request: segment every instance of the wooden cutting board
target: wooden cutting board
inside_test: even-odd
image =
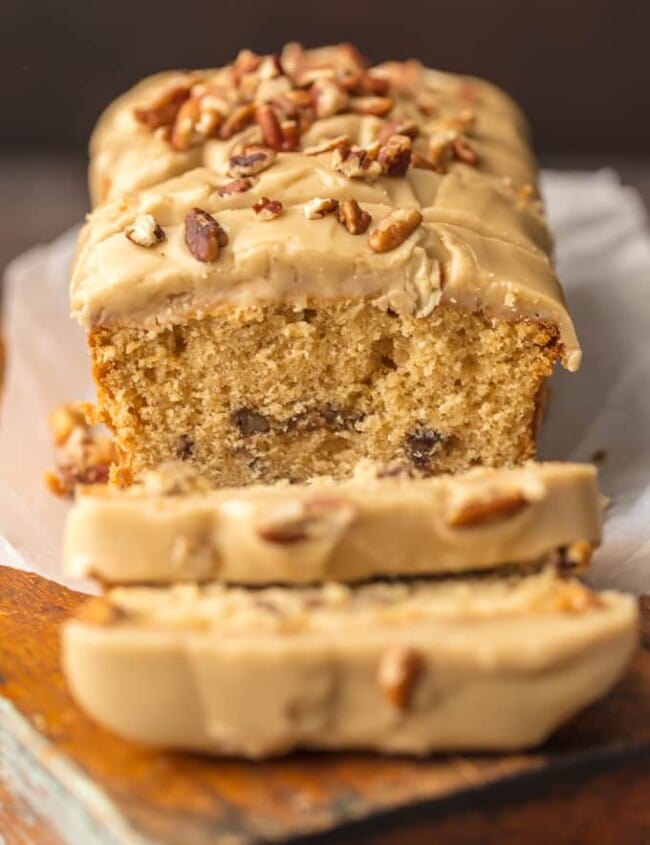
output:
[[[0,844],[5,845],[152,845],[251,845],[264,842],[331,842],[361,845],[438,845],[568,843],[648,845],[650,836],[650,603],[645,602],[646,638],[626,678],[611,695],[564,728],[544,749],[532,754],[500,756],[448,756],[419,760],[358,754],[305,754],[265,763],[213,760],[196,756],[162,753],[127,743],[90,722],[69,698],[59,667],[58,627],[84,596],[36,576],[0,566]]]

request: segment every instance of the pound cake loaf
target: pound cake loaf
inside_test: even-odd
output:
[[[513,466],[533,457],[547,380],[557,360],[575,370],[581,354],[550,257],[551,241],[535,186],[535,173],[522,116],[512,102],[490,84],[430,71],[411,61],[368,68],[347,46],[305,52],[293,45],[279,57],[259,57],[247,52],[223,70],[156,76],[114,103],[100,123],[93,142],[92,178],[96,194],[108,198],[91,216],[82,234],[71,285],[72,314],[87,330],[97,394],[97,419],[114,429],[121,482],[166,460],[188,460],[215,484],[235,486],[286,479],[298,482],[317,475],[349,476],[358,460],[395,461],[422,475],[460,471],[476,465]]]
[[[420,754],[432,751],[521,749],[541,742],[562,722],[609,690],[625,668],[637,638],[637,611],[634,599],[611,592],[596,594],[575,580],[563,580],[552,569],[522,577],[379,583],[352,588],[336,584],[308,588],[247,590],[223,585],[120,588],[82,607],[78,617],[64,625],[63,666],[71,691],[81,706],[99,722],[127,738],[161,746],[259,758],[298,748],[359,748]]]
[[[109,485],[82,488],[67,519],[64,542],[64,568],[69,577],[95,577],[105,584],[154,583],[214,579],[242,584],[348,582],[384,576],[413,576],[531,565],[553,560],[562,568],[586,566],[600,537],[602,508],[594,468],[585,464],[530,464],[518,469],[476,469],[460,475],[421,479],[392,475],[392,467],[367,467],[349,481],[315,480],[308,485],[276,485],[214,490],[184,464],[167,465],[146,474],[142,483],[123,491]]]

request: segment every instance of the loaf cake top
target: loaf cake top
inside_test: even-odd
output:
[[[111,104],[101,117],[91,140],[90,190],[95,203],[146,187],[202,165],[220,171],[231,156],[248,144],[266,143],[278,151],[301,149],[344,134],[362,147],[391,132],[411,136],[417,153],[437,169],[447,169],[462,160],[486,173],[512,180],[517,187],[535,183],[536,169],[527,141],[527,124],[517,105],[497,87],[483,80],[426,69],[418,61],[390,62],[371,67],[351,44],[307,50],[291,42],[276,56],[260,56],[243,49],[232,63],[219,69],[163,72],[145,79]]]
[[[181,322],[220,306],[285,300],[303,308],[311,300],[370,299],[380,308],[424,318],[442,301],[481,310],[497,319],[545,321],[558,327],[566,366],[577,369],[581,353],[549,255],[551,242],[534,184],[535,173],[519,110],[490,84],[425,70],[415,63],[391,63],[366,70],[349,47],[306,52],[292,73],[292,53],[260,59],[248,53],[220,71],[154,77],[117,101],[101,121],[92,145],[94,171],[111,172],[111,200],[93,212],[82,234],[70,292],[73,315],[85,326],[126,322]],[[121,194],[176,173],[183,175],[134,193]],[[249,116],[237,123],[228,122],[238,109]]]
[[[69,576],[95,576],[105,583],[168,583],[181,580],[218,578],[239,584],[314,583],[330,580],[353,581],[383,576],[436,574],[532,564],[553,559],[561,566],[584,566],[589,562],[592,546],[600,541],[602,507],[594,468],[588,465],[532,462],[518,469],[475,469],[459,475],[422,479],[410,478],[397,466],[360,465],[354,477],[348,480],[316,479],[306,484],[279,484],[215,490],[185,463],[168,464],[144,474],[142,481],[125,490],[97,485],[81,489],[65,526],[64,565]]]

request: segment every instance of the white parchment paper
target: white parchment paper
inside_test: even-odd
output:
[[[577,374],[558,373],[553,382],[549,412],[542,437],[541,458],[588,461],[596,451],[605,450],[607,457],[601,468],[601,487],[612,500],[606,519],[606,536],[590,576],[593,584],[650,593],[650,237],[643,203],[634,190],[622,186],[613,171],[592,173],[546,173],[543,182],[552,227],[556,235],[559,270],[584,350],[583,368]],[[68,272],[77,232],[68,232],[49,245],[38,247],[15,260],[6,273],[4,285],[4,326],[9,368],[0,421],[0,563],[31,569],[65,583],[59,567],[62,524],[68,504],[51,497],[42,484],[43,470],[53,462],[46,418],[52,407],[65,401],[93,398],[83,332],[69,320],[67,306]]]

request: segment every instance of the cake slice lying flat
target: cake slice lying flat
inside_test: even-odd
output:
[[[67,623],[63,633],[63,665],[72,694],[89,715],[126,738],[160,746],[261,758],[299,748],[361,748],[420,754],[440,750],[515,750],[540,743],[563,721],[608,691],[624,670],[636,642],[637,616],[635,600],[615,593],[595,594],[575,580],[563,580],[550,568],[535,575],[372,584],[354,588],[333,584],[310,588],[248,590],[220,585],[180,585],[170,588],[121,587],[83,606],[78,618]]]
[[[305,53],[294,45],[280,59],[243,53],[231,66],[219,70],[154,77],[118,101],[107,113],[92,145],[95,195],[109,198],[91,214],[81,236],[69,294],[73,316],[87,331],[97,393],[97,418],[114,430],[121,481],[175,457],[191,462],[221,487],[330,474],[346,478],[359,460],[399,461],[425,475],[459,471],[477,465],[517,465],[534,456],[546,381],[558,360],[573,371],[580,363],[580,349],[551,259],[551,239],[535,184],[536,173],[521,113],[508,97],[489,84],[427,70],[416,63],[392,63],[368,69],[349,46]]]
[[[588,564],[591,549],[600,539],[602,509],[593,466],[550,463],[509,470],[476,469],[461,475],[421,479],[376,476],[377,468],[369,467],[348,481],[317,480],[309,484],[213,490],[183,464],[168,465],[144,476],[144,483],[123,491],[107,486],[83,488],[67,520],[64,545],[65,570],[72,576],[94,576],[106,583],[159,582],[215,578],[244,584],[317,582],[327,580],[350,581],[386,575],[411,575],[467,571],[513,564],[529,564],[551,559],[574,564]]]

